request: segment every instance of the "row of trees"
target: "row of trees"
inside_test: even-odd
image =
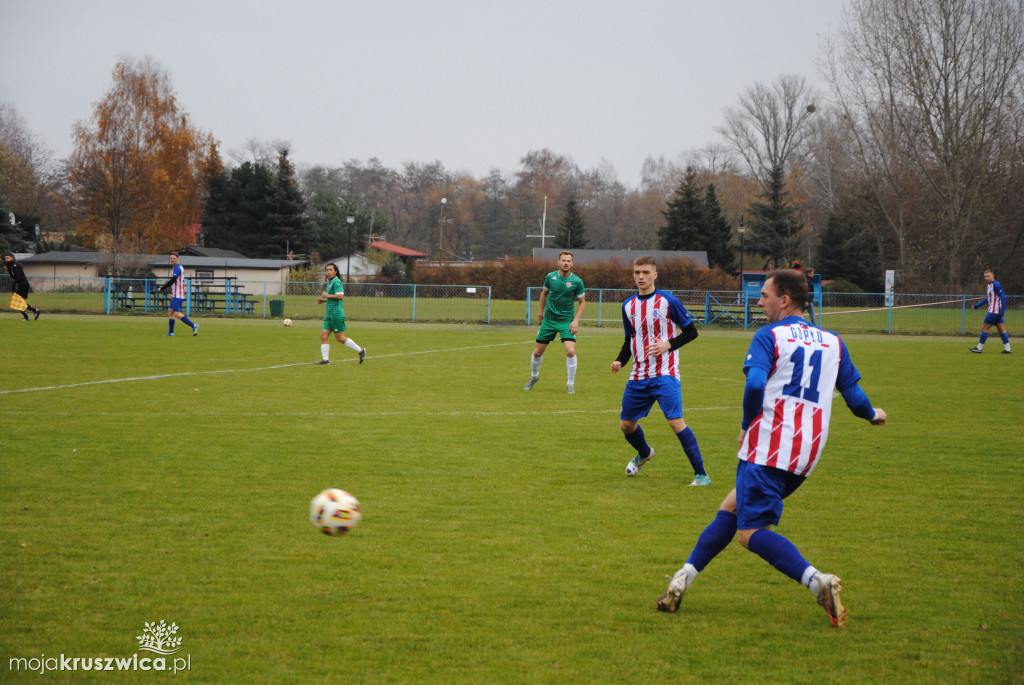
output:
[[[848,0],[837,32],[830,37],[822,60],[828,93],[813,89],[802,76],[786,75],[769,84],[753,84],[724,113],[721,140],[674,161],[649,157],[636,188],[626,188],[608,163],[587,171],[550,149],[529,151],[510,175],[494,168],[484,179],[450,171],[437,161],[387,169],[377,159],[293,168],[286,145],[254,142],[225,162],[212,135],[196,130],[175,97],[166,74],[150,60],[128,60],[115,67],[113,87],[98,104],[91,120],[75,128],[75,154],[61,166],[36,153],[18,118],[0,107],[0,199],[20,217],[70,227],[80,241],[118,251],[164,251],[187,243],[200,223],[206,244],[264,257],[303,254],[333,258],[362,248],[374,235],[448,260],[527,256],[543,226],[556,245],[610,249],[706,249],[710,262],[728,272],[736,269],[742,217],[747,268],[771,268],[798,258],[814,264],[826,277],[842,277],[870,290],[880,290],[884,269],[897,269],[903,290],[960,291],[975,284],[982,268],[993,267],[1011,290],[1024,288],[1019,266],[1024,255],[1024,31],[1024,0]]]

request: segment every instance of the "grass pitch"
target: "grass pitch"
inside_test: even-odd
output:
[[[870,682],[1023,682],[1021,545],[1024,442],[1016,419],[1024,413],[1024,376],[1019,359],[990,344],[982,356],[967,353],[971,341],[948,338],[847,337],[867,394],[890,414],[890,425],[877,428],[853,417],[837,398],[829,444],[816,474],[788,502],[780,528],[819,569],[843,576],[850,627],[835,631],[809,593],[734,543],[699,576],[676,615],[658,614],[653,605],[732,485],[742,389],[741,364],[751,333],[705,333],[681,352],[686,417],[701,443],[713,486],[688,489],[692,473],[658,409],[642,424],[657,455],[635,479],[622,473],[632,453],[616,426],[625,374],[607,371],[623,340],[616,327],[582,329],[575,397],[565,394],[564,356],[556,343],[548,349],[537,387],[524,393],[534,328],[351,323],[350,335],[370,351],[365,364],[334,342],[329,366],[319,366],[319,324],[202,319],[198,338],[182,327],[169,339],[163,320],[50,315],[27,325],[11,315],[0,317],[0,681],[37,682],[40,674],[12,670],[11,660],[147,656],[137,641],[147,622],[175,622],[182,649],[165,663],[188,656],[188,668],[174,678],[199,683],[319,683]],[[343,539],[321,535],[307,521],[308,500],[326,486],[345,488],[361,499],[365,519]],[[85,671],[47,672],[44,682],[133,682],[171,676]]]

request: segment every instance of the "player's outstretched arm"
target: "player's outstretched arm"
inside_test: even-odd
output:
[[[848,407],[855,416],[867,420],[874,425],[882,425],[886,423],[887,419],[887,413],[882,409],[873,407],[869,399],[859,385],[855,384],[841,392]]]

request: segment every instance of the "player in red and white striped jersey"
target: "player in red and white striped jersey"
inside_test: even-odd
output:
[[[755,332],[743,366],[747,377],[744,395],[736,485],[723,502],[714,521],[704,529],[685,566],[676,573],[657,605],[658,610],[676,612],[684,592],[703,568],[737,536],[744,547],[757,554],[782,573],[808,587],[828,613],[833,626],[846,625],[846,611],[839,599],[840,578],[820,572],[805,560],[791,541],[769,529],[780,521],[784,499],[798,489],[817,464],[828,435],[833,389],[838,389],[852,412],[878,426],[887,422],[885,411],[874,407],[859,386],[860,374],[851,362],[843,342],[834,333],[815,328],[800,316],[807,298],[807,287],[803,275],[793,270],[775,271],[767,278],[758,303],[770,323]]]
[[[194,336],[198,333],[198,325],[190,321],[182,312],[182,306],[187,296],[187,287],[183,268],[179,263],[179,256],[177,252],[172,252],[169,257],[172,268],[171,278],[160,287],[161,292],[171,288],[171,295],[168,309],[169,323],[169,331],[167,336],[174,336],[175,319],[179,319],[191,328]]]
[[[696,475],[690,486],[706,486],[712,483],[705,469],[697,439],[684,420],[679,369],[678,348],[698,337],[696,327],[689,313],[676,297],[655,287],[657,275],[655,260],[647,256],[635,259],[632,273],[639,292],[625,301],[622,310],[625,338],[620,354],[610,367],[615,374],[632,356],[634,363],[624,391],[620,415],[620,427],[627,441],[638,451],[626,468],[626,476],[635,476],[643,465],[653,457],[653,450],[648,444],[639,422],[657,402],[681,445]]]

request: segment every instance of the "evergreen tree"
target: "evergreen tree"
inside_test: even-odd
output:
[[[878,207],[853,193],[840,198],[835,209],[827,215],[821,235],[821,239],[814,254],[814,267],[824,278],[833,279],[840,278],[851,282],[869,292],[881,292],[884,288],[884,270],[895,266],[886,264],[886,260],[897,254],[898,245],[892,233],[886,229],[886,218]]]
[[[273,214],[272,200],[275,190],[273,175],[265,165],[246,162],[224,174],[220,181],[213,180],[208,183],[209,196],[206,205],[203,223],[207,246],[234,250],[249,257],[282,257],[283,250],[276,249],[274,238],[277,221],[270,218]]]
[[[696,182],[696,175],[692,167],[687,167],[684,179],[677,189],[673,198],[668,202],[663,214],[667,223],[658,229],[659,249],[680,251],[699,250],[704,249],[704,210]]]
[[[554,246],[563,249],[584,249],[589,245],[586,236],[585,220],[574,198],[570,198],[567,203],[565,214],[562,221],[558,227],[554,241]]]
[[[10,223],[11,211],[4,197],[0,195],[0,254],[7,252],[25,252],[30,248],[31,243],[26,237],[25,232],[19,225]]]
[[[285,258],[288,252],[299,252],[306,249],[309,237],[304,216],[304,202],[295,182],[291,165],[283,151],[276,172],[262,164],[246,162],[228,172],[213,176],[207,182],[207,197],[203,221],[206,246],[235,250],[249,257],[260,258]]]
[[[305,203],[296,181],[294,167],[288,157],[288,149],[280,149],[275,177],[275,192],[272,199],[273,213],[268,219],[277,225],[274,235],[275,239],[273,244],[278,250],[278,254],[284,255],[307,251],[308,245],[309,233],[305,218]]]
[[[789,203],[788,194],[785,188],[784,173],[780,165],[771,169],[768,183],[762,195],[763,201],[751,203],[752,218],[750,226],[752,235],[750,239],[752,251],[766,255],[773,269],[787,266],[797,250],[797,237],[803,226],[796,215],[796,209]]]
[[[704,224],[703,229],[704,235],[703,248],[707,253],[709,266],[719,266],[723,271],[732,272],[736,267],[733,246],[731,242],[731,228],[723,213],[714,185],[710,183],[706,188],[703,204]]]

